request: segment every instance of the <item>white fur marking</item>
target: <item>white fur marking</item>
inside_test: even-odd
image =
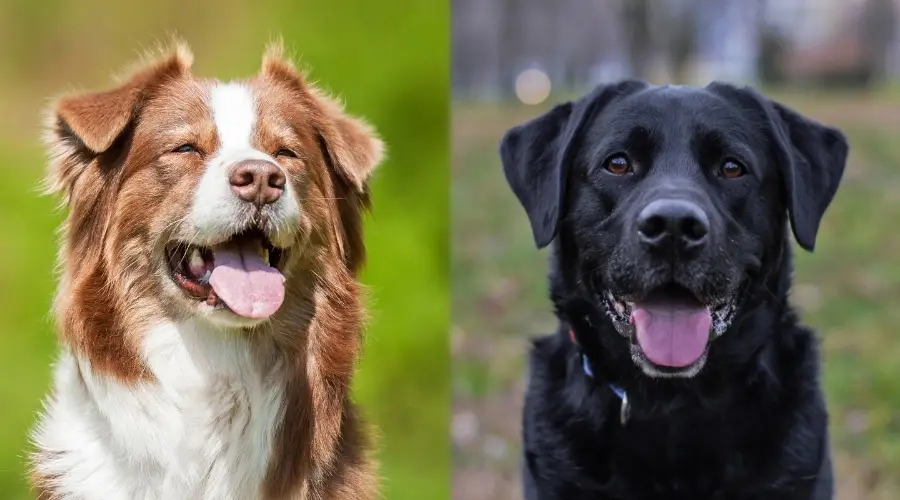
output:
[[[240,84],[229,83],[216,86],[212,89],[210,102],[217,131],[222,150],[227,151],[250,148],[251,136],[256,119],[256,109],[250,89]]]
[[[104,376],[93,376],[89,365],[65,351],[55,369],[55,392],[33,437],[43,451],[36,461],[37,472],[52,480],[61,500],[101,498],[111,500],[158,499],[237,500],[259,498],[261,484],[265,476],[277,423],[281,417],[281,365],[268,366],[254,355],[248,338],[196,322],[160,324],[147,332],[143,348],[145,360],[158,381],[140,383],[135,387],[124,386]]]
[[[210,105],[219,141],[219,150],[208,160],[206,169],[198,185],[190,216],[195,244],[206,244],[220,242],[225,237],[244,229],[253,209],[233,195],[228,180],[228,168],[238,162],[245,160],[262,160],[278,164],[270,155],[253,146],[252,138],[258,112],[251,89],[245,85],[236,83],[220,83],[211,88]],[[292,228],[299,219],[300,210],[289,182],[284,195],[269,208],[277,228]]]

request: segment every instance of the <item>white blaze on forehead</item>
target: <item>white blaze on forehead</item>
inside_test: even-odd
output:
[[[206,162],[206,169],[197,187],[190,217],[192,227],[190,233],[192,243],[201,245],[218,242],[246,228],[255,208],[238,199],[232,191],[229,182],[229,168],[240,161],[249,160],[262,160],[277,164],[275,158],[253,146],[252,139],[259,120],[256,98],[251,87],[240,83],[215,83],[211,90],[208,103],[213,119],[218,140],[218,148]],[[284,194],[274,205],[266,207],[270,220],[276,227],[288,230],[294,226],[299,217],[299,208],[289,183]]]
[[[211,106],[219,140],[221,150],[225,151],[237,149],[250,148],[251,137],[257,114],[252,92],[247,86],[235,83],[220,84],[213,88],[211,95]]]

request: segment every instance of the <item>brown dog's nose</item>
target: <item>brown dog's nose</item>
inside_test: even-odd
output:
[[[229,179],[232,191],[242,200],[260,206],[276,202],[283,193],[286,181],[285,175],[278,166],[270,162],[262,160],[245,160],[234,165],[230,170]]]

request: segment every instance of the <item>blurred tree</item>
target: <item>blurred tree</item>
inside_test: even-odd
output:
[[[654,45],[654,34],[651,28],[651,8],[652,0],[627,0],[622,3],[622,20],[625,27],[625,36],[628,40],[627,49],[627,57],[631,75],[638,78],[647,78],[650,66],[650,61]]]
[[[672,73],[673,79],[678,82],[684,82],[688,81],[687,71],[691,58],[695,55],[698,38],[699,11],[705,2],[701,0],[688,0],[680,2],[669,2],[669,12],[668,21],[665,25],[667,42],[663,49]]]
[[[888,56],[896,35],[898,22],[897,15],[897,6],[894,0],[866,0],[863,7],[859,28],[867,72],[874,79],[883,79],[887,72]]]
[[[774,26],[762,26],[758,40],[759,46],[759,57],[757,60],[757,73],[761,81],[768,84],[778,84],[782,83],[787,79],[783,67],[785,54],[789,48],[789,39],[782,33],[780,29]]]

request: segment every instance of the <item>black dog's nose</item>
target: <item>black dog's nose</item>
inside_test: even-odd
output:
[[[705,244],[709,230],[709,220],[705,212],[697,205],[688,201],[676,199],[658,199],[649,204],[638,214],[637,227],[641,242],[653,249],[658,250],[674,249],[683,250],[698,249]]]

